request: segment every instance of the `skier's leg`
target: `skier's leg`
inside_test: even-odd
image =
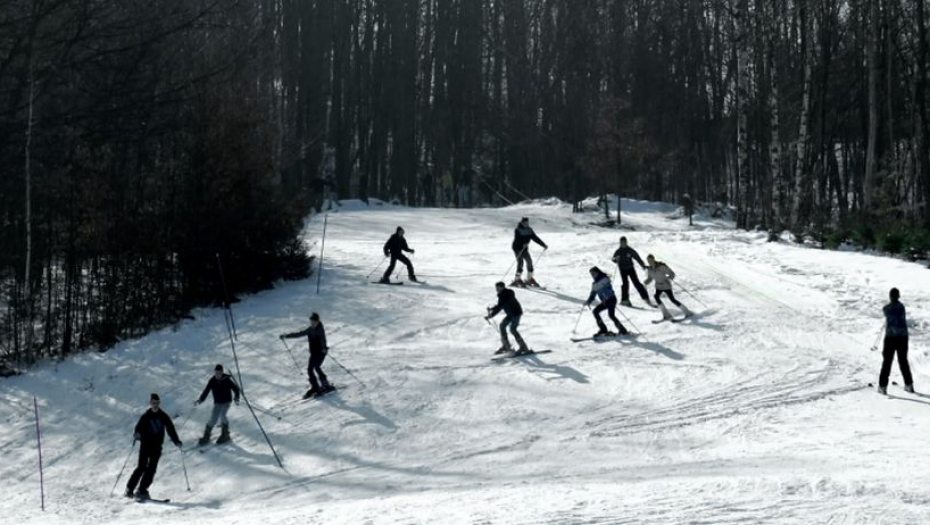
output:
[[[637,290],[642,300],[648,303],[649,299],[647,291],[644,285],[640,282],[637,274],[635,269],[629,269],[629,275],[631,280],[634,286]]]
[[[669,298],[672,303],[679,307],[681,307],[681,303],[675,298],[673,291],[670,289],[665,291],[666,294]]]
[[[325,389],[330,386],[327,376],[323,372],[321,366],[325,358],[325,354],[321,354],[316,358],[314,360],[314,366],[313,368],[316,374],[319,379],[321,387]]]
[[[510,316],[506,316],[503,320],[500,325],[500,333],[502,345],[503,349],[509,349],[511,345],[510,344],[506,331],[508,326],[514,319]]]
[[[908,360],[908,338],[896,338],[896,352],[899,365],[905,385],[913,385],[913,379]]]
[[[669,292],[665,290],[657,290],[654,296],[656,303],[660,309],[663,315],[663,319],[671,319],[672,315],[669,312],[666,307],[661,300],[661,294]]]
[[[602,302],[593,309],[593,314],[599,329],[599,333],[607,333],[607,328],[601,317],[601,313],[607,308],[604,302]]]
[[[161,450],[151,451],[148,455],[146,467],[140,481],[139,488],[140,491],[147,491],[152,482],[157,471],[158,464],[161,454]]]
[[[514,316],[512,321],[510,325],[510,331],[517,343],[520,351],[527,351],[528,348],[521,335],[518,331],[519,321],[520,323],[521,316]]]
[[[397,256],[397,260],[404,264],[407,269],[408,277],[412,279],[415,278],[414,270],[411,261],[405,255],[401,254]]]
[[[889,381],[890,372],[895,353],[895,348],[893,340],[887,337],[883,341],[883,346],[882,355],[883,359],[880,371],[879,382],[879,388],[886,388]]]
[[[314,370],[315,366],[314,367],[315,362],[312,353],[308,363],[307,373],[309,381],[311,385],[311,391],[315,392],[320,390],[320,387],[317,381]]]
[[[615,325],[617,329],[619,334],[623,335],[629,333],[616,316],[615,311],[616,311],[617,301],[615,296],[607,300],[607,307],[608,315]]]
[[[523,251],[522,257],[526,260],[527,270],[531,276],[534,271],[534,268],[532,258],[528,248]]]
[[[519,251],[513,251],[517,262],[516,271],[516,275],[518,279],[522,275],[524,262],[522,255],[525,250]]]
[[[214,409],[218,414],[218,420],[221,425],[228,426],[228,421],[227,414],[230,407],[231,403],[224,403],[220,404],[215,404]]]
[[[393,255],[391,255],[390,262],[380,282],[388,282],[390,277],[395,269],[397,258]]]
[[[620,269],[621,279],[622,279],[621,292],[621,302],[625,304],[629,304],[629,270],[625,269]]]
[[[133,471],[127,483],[127,491],[134,491],[139,482],[140,479],[145,471],[145,468],[147,464],[147,455],[146,450],[140,449],[136,467]]]

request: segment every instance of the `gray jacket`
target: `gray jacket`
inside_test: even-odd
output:
[[[647,286],[650,282],[655,281],[655,287],[657,291],[672,290],[672,281],[675,277],[675,273],[666,265],[663,263],[657,263],[655,267],[651,267],[647,268],[647,278],[644,282]]]

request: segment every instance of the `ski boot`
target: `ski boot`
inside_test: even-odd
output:
[[[124,493],[124,496],[128,498],[134,498],[135,496],[133,489],[127,487]]]
[[[329,393],[335,390],[335,388],[331,386],[331,385],[327,383],[322,385],[320,390],[316,393],[316,397],[321,397],[328,393]]]
[[[315,387],[310,387],[312,388],[308,389],[302,397],[302,399],[310,399],[310,398],[315,396],[319,391],[319,389]]]
[[[684,313],[685,318],[689,318],[695,315],[694,312],[689,309],[685,306],[683,305],[679,306],[680,310]]]
[[[526,284],[523,280],[520,274],[516,274],[513,281],[511,282],[509,286],[512,287],[524,287],[527,285]]]
[[[385,276],[386,277],[382,277],[378,282],[381,284],[390,284],[390,282],[389,278]]]
[[[624,326],[620,325],[621,326],[617,326],[617,333],[621,336],[626,336],[630,335],[630,333]]]
[[[880,394],[887,395],[887,388],[882,386],[878,386],[877,388],[877,392]]]
[[[916,393],[912,384],[910,384],[904,386],[904,391],[908,393]]]
[[[632,306],[631,302],[627,299],[626,300],[622,300],[620,303],[621,306],[629,307],[633,307]]]
[[[147,500],[151,499],[151,498],[148,491],[147,490],[139,489],[135,494],[135,499],[141,501]]]
[[[518,350],[514,351],[514,355],[517,356],[525,355],[533,353],[528,347],[524,346],[523,346],[518,349]]]
[[[198,445],[203,446],[210,443],[211,438],[212,426],[206,424],[203,435],[198,441]]]
[[[663,316],[663,320],[670,320],[674,318],[663,304],[659,304],[659,307],[661,311]]]
[[[230,441],[229,427],[227,423],[221,426],[221,435],[217,438],[216,444],[222,444]]]
[[[502,345],[496,352],[495,350],[495,355],[504,354],[505,354],[512,351],[510,345]]]
[[[419,282],[415,275],[411,275],[407,278],[409,278],[409,281],[414,282]]]
[[[525,282],[525,286],[536,287],[540,287],[539,283],[534,279],[533,274],[534,273],[530,272],[526,281]]]

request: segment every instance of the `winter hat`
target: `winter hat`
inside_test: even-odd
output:
[[[520,222],[523,223],[525,223],[529,221],[529,218],[527,217],[523,217]]]
[[[150,397],[150,400],[153,401],[160,401],[160,398],[158,394],[156,393],[152,393]]]
[[[405,230],[402,227],[398,226],[396,230],[396,233],[404,233]]]
[[[625,236],[621,236],[619,240],[621,241],[619,242],[627,242],[627,238]]]
[[[310,317],[310,320],[313,321],[319,321],[320,319],[320,318],[318,314],[319,313],[313,312]]]
[[[504,282],[500,281],[496,283],[495,282],[495,287],[498,287],[503,288],[506,286]]]
[[[217,364],[214,369],[214,371],[224,372],[224,368],[222,364]]]
[[[890,290],[890,291],[889,295],[892,300],[897,300],[900,298],[900,294],[899,290],[895,287]]]
[[[603,273],[597,266],[592,266],[589,270],[589,272],[599,275]]]

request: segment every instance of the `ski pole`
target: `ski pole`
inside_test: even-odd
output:
[[[540,264],[539,263],[546,254],[548,250],[548,247],[545,247],[541,255],[539,257],[536,262],[536,265]]]
[[[871,351],[876,351],[877,349],[886,326],[886,323],[883,323],[883,324],[879,330],[875,341],[871,347]]]
[[[260,412],[275,418],[278,420],[282,420],[282,416],[270,410],[253,403],[252,405],[253,407],[254,408]]]
[[[299,363],[294,355],[291,350],[285,339],[281,336],[280,340],[285,347],[288,353],[291,357],[294,363],[299,375],[302,375],[303,373],[299,364]]]
[[[186,461],[184,451],[179,446],[178,449],[181,455],[182,463],[182,467],[187,487],[187,491],[191,491],[190,483],[189,482],[188,473],[186,467]]]
[[[119,472],[115,482],[111,489],[110,496],[112,496],[127,465],[129,460],[131,457],[134,450],[134,446],[136,442],[136,439],[133,439],[132,445],[128,455],[127,455],[125,460]]]
[[[366,279],[370,279],[373,274],[378,270],[383,263],[387,260],[388,256],[385,256],[376,266],[366,277]]]
[[[342,365],[339,361],[334,358],[336,357],[330,357],[333,362],[334,362],[354,379],[364,388],[367,389],[367,385],[357,377],[348,369]]]
[[[524,246],[515,258],[513,262],[509,265],[507,269],[499,280],[502,281],[505,279],[507,275],[513,267],[522,256],[524,252],[528,247]]]
[[[320,257],[318,268],[318,276],[317,280],[316,293],[319,294],[320,290],[321,281],[323,268],[323,259],[325,247],[325,241],[327,228],[328,216],[327,212],[324,216],[324,223]]]
[[[621,315],[630,325],[636,332],[637,333],[642,333],[638,327],[632,322],[628,316],[626,316],[620,308],[616,308],[616,311],[621,313]]]
[[[573,328],[572,333],[575,334],[577,330],[577,327],[579,323],[585,308],[585,307],[589,307],[589,306],[586,302],[581,308],[577,317],[576,322]]]
[[[45,511],[44,479],[42,455],[41,437],[38,407],[36,398],[34,395],[34,409],[36,425],[36,432],[38,456],[38,461],[40,485],[41,505],[41,509]]]
[[[704,303],[685,288],[673,279],[672,282],[676,285],[683,291],[691,297],[693,298],[700,304],[705,308],[708,308],[706,304]]]
[[[184,420],[178,428],[177,432],[180,433],[182,432],[184,428],[198,408],[200,403],[195,403],[194,408],[194,409],[190,411],[187,415]]]

